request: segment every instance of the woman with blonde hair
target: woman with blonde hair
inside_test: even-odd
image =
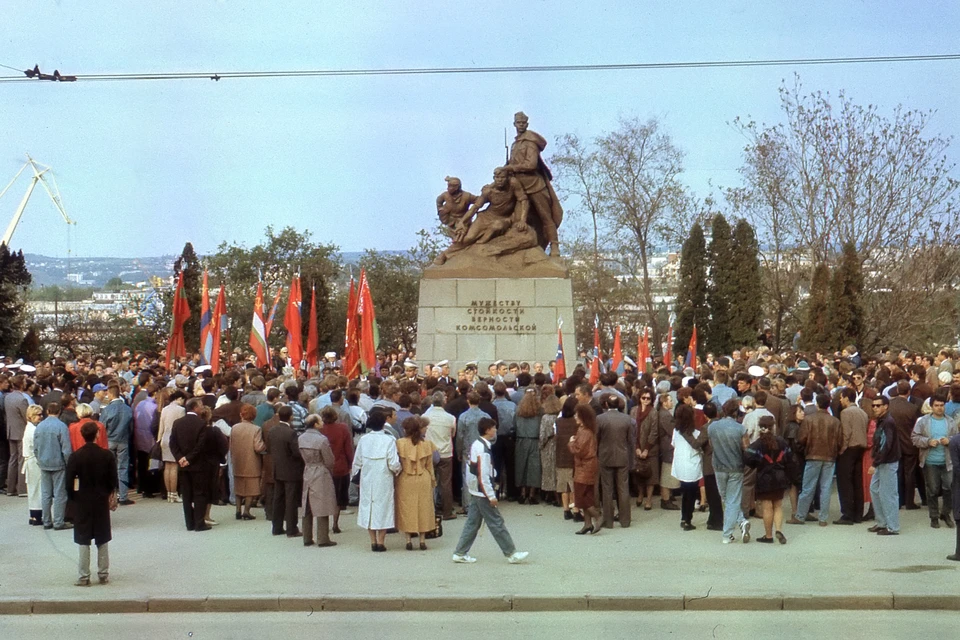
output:
[[[539,504],[537,497],[542,475],[539,444],[540,436],[540,424],[542,417],[542,408],[538,391],[535,387],[528,387],[525,392],[517,409],[515,419],[516,434],[515,453],[515,482],[521,493],[517,503],[535,505]]]
[[[34,433],[37,425],[43,418],[43,409],[38,405],[27,406],[26,417],[27,421],[22,441],[23,449],[23,461],[22,472],[25,474],[28,503],[29,517],[28,524],[37,526],[42,525],[41,482],[41,471],[33,452],[34,446]]]
[[[90,421],[95,422],[98,428],[97,436],[95,441],[97,445],[107,450],[109,446],[105,427],[101,422],[93,420],[93,409],[89,404],[83,403],[76,407],[77,420],[68,426],[71,444],[74,452],[86,444],[79,430],[83,424]]]

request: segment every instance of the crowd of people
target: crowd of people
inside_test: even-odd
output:
[[[786,526],[873,525],[865,530],[880,536],[900,535],[900,511],[927,508],[931,528],[953,528],[960,513],[960,435],[960,353],[946,349],[935,355],[884,352],[864,359],[851,347],[838,354],[776,353],[764,346],[697,361],[695,368],[659,361],[642,373],[629,359],[591,384],[586,363],[578,364],[568,378],[554,380],[554,364],[491,362],[483,375],[475,362],[454,373],[446,360],[421,366],[405,354],[384,355],[379,369],[353,381],[342,375],[335,353],[308,371],[294,371],[279,351],[271,369],[233,361],[216,375],[196,357],[168,371],[157,357],[130,354],[26,364],[5,359],[0,365],[0,480],[5,495],[27,497],[27,523],[56,531],[72,529],[80,551],[78,586],[90,585],[90,544],[98,545],[98,581],[109,581],[110,510],[157,498],[182,505],[185,528],[200,533],[216,526],[210,506],[233,504],[237,521],[257,520],[252,510],[262,507],[274,535],[301,539],[304,546],[335,547],[341,516],[355,509],[358,526],[368,531],[372,553],[387,551],[387,533],[401,533],[406,551],[424,551],[446,521],[467,516],[453,561],[475,563],[468,551],[484,522],[510,563],[523,562],[528,553],[517,550],[499,510],[499,501],[555,505],[562,519],[582,524],[572,533],[592,537],[606,528],[632,526],[631,509],[659,509],[678,511],[680,529],[718,531],[722,543],[751,541],[751,518],[759,518],[764,532],[755,542],[787,544]],[[831,520],[830,500],[836,484],[841,514]],[[955,552],[947,558],[960,561],[960,529]],[[704,524],[693,522],[698,512],[706,513]]]

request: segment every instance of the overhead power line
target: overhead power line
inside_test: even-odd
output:
[[[374,76],[530,73],[695,69],[868,64],[953,61],[960,60],[960,53],[902,56],[881,56],[708,61],[562,65],[479,67],[395,68],[377,69],[323,69],[299,70],[142,73],[72,74],[69,78],[84,82],[186,80],[203,79],[207,80],[238,79]],[[35,70],[23,71],[24,77],[0,76],[0,83],[51,80],[51,76],[40,77],[35,74]]]

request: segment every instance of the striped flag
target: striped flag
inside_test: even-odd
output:
[[[272,307],[265,323],[266,335],[268,339],[275,319],[276,314],[283,291],[283,286],[281,285],[274,299]]]
[[[209,363],[213,374],[218,375],[220,367],[220,343],[222,334],[228,330],[228,319],[226,305],[225,287],[222,282],[220,288],[215,305],[213,316],[212,327],[210,333],[212,346]]]
[[[303,351],[302,330],[302,299],[299,274],[292,279],[284,320],[284,325],[287,331],[286,345],[290,361],[295,370],[302,368]]]
[[[564,380],[567,376],[565,366],[565,359],[562,335],[562,317],[558,321],[558,329],[557,338],[558,342],[556,358],[553,371],[553,378],[552,382],[556,384]]]
[[[269,354],[267,346],[267,331],[263,316],[263,287],[261,279],[258,283],[256,297],[254,303],[254,309],[249,344],[256,358],[256,362],[257,368],[270,365]]]
[[[694,323],[690,341],[688,347],[685,363],[685,367],[696,367],[696,357],[698,345],[697,344],[697,329]]]
[[[201,344],[200,356],[202,365],[210,365],[211,363],[213,345],[212,326],[212,316],[209,303],[208,280],[208,272],[204,270],[202,283],[201,304],[200,329],[200,346]]]

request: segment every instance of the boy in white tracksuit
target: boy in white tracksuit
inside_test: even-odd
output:
[[[496,473],[491,460],[490,451],[492,444],[496,437],[496,424],[491,418],[482,418],[478,424],[480,438],[473,443],[470,450],[467,478],[469,494],[473,497],[468,509],[468,516],[452,559],[458,563],[474,563],[476,559],[467,555],[481,527],[484,521],[510,563],[517,564],[527,557],[528,552],[521,552],[517,550],[500,514],[493,481]]]

